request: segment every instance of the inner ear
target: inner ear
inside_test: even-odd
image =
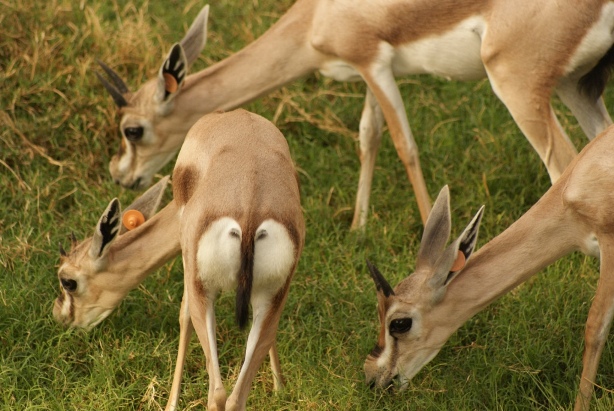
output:
[[[466,259],[464,251],[458,250],[456,259],[455,260],[450,270],[451,272],[455,272],[460,270],[465,267]]]
[[[159,72],[158,87],[156,98],[159,102],[169,102],[173,97],[179,91],[187,73],[188,62],[183,49],[179,43],[176,43],[171,49]]]

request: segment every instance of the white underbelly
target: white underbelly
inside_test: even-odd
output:
[[[395,47],[393,51],[392,64],[392,69],[395,76],[422,74],[430,74],[448,79],[461,80],[476,80],[486,77],[486,72],[480,55],[481,41],[487,25],[481,16],[474,16],[463,21],[449,31],[440,35],[432,36],[416,41]],[[339,81],[355,81],[362,80],[359,72],[350,64],[342,60],[334,60],[326,62],[319,71],[324,75]]]
[[[475,80],[484,78],[486,74],[480,54],[481,40],[485,30],[486,24],[482,17],[475,16],[463,21],[453,29],[441,35],[428,37],[396,48],[392,65],[395,76],[418,74],[430,74],[448,79],[461,80]]]

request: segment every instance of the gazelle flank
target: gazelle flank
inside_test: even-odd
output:
[[[435,356],[451,335],[475,314],[553,262],[574,251],[600,258],[600,277],[586,323],[583,369],[575,405],[575,411],[587,410],[593,393],[598,365],[614,315],[614,236],[611,228],[614,224],[614,216],[611,205],[614,201],[614,127],[610,127],[585,147],[556,182],[531,209],[507,229],[476,252],[472,253],[481,216],[481,209],[458,240],[446,247],[450,232],[450,211],[448,189],[442,190],[425,227],[414,273],[403,280],[393,289],[374,265],[369,263],[369,268],[376,285],[380,326],[379,338],[375,348],[366,360],[364,366],[367,382],[373,386],[385,387],[398,377],[401,387]]]
[[[227,113],[212,113],[202,118],[189,131],[173,172],[173,201],[153,217],[152,206],[157,207],[167,178],[149,190],[129,208],[143,210],[146,222],[124,234],[121,228],[121,213],[118,199],[112,200],[97,225],[94,237],[85,241],[64,257],[59,273],[62,295],[55,301],[54,316],[65,324],[90,328],[102,321],[131,289],[135,287],[155,268],[182,252],[184,271],[184,293],[180,313],[180,338],[178,355],[167,410],[177,409],[184,363],[191,334],[195,329],[206,356],[209,379],[208,410],[244,410],[252,381],[267,352],[270,356],[275,389],[280,389],[283,379],[275,342],[278,323],[303,246],[305,234],[297,176],[285,138],[273,124],[261,117],[242,110]],[[248,322],[250,304],[252,308],[252,324],[246,344],[245,359],[233,391],[227,396],[220,374],[216,340],[215,299],[220,292],[236,290],[236,318],[239,326],[244,327]]]
[[[546,166],[552,181],[556,181],[577,152],[558,122],[550,103],[551,96],[556,93],[575,116],[589,139],[612,123],[601,97],[614,59],[614,2],[602,0],[563,2],[552,0],[526,0],[506,2],[488,0],[470,1],[381,0],[353,1],[298,0],[264,35],[232,56],[195,74],[187,75],[187,68],[197,57],[206,40],[208,6],[204,7],[183,39],[172,47],[158,74],[134,93],[130,93],[124,82],[109,68],[104,66],[112,81],[102,81],[122,111],[120,126],[122,137],[120,149],[109,165],[114,180],[127,187],[140,188],[148,185],[153,174],[172,158],[181,145],[187,131],[201,115],[219,109],[232,109],[317,70],[330,77],[342,81],[366,81],[367,91],[359,131],[361,166],[352,228],[362,227],[366,224],[376,154],[380,144],[384,119],[416,195],[422,221],[426,221],[431,205],[420,165],[418,149],[411,132],[395,76],[419,74],[431,74],[451,79],[472,80],[488,77],[493,88]]]

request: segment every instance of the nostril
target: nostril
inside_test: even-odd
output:
[[[369,384],[369,388],[373,390],[373,388],[374,390],[376,386],[375,381],[373,381]]]
[[[114,179],[114,183],[117,185],[121,184],[120,183],[119,179]]]

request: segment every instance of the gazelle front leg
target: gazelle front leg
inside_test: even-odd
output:
[[[384,120],[382,111],[375,97],[369,88],[367,88],[364,107],[362,112],[359,129],[360,155],[361,166],[354,215],[351,227],[352,230],[364,228],[367,220],[370,196],[373,176],[377,153],[380,145]]]
[[[614,248],[614,237],[598,237],[600,249],[600,276],[597,287],[596,294],[588,314],[585,333],[585,347],[583,357],[583,367],[579,390],[576,400],[574,411],[587,411],[594,389],[596,373],[606,340],[609,333],[614,315],[614,258],[611,253]]]
[[[191,335],[194,329],[192,325],[189,309],[187,288],[184,283],[184,291],[181,305],[179,318],[180,330],[179,346],[173,380],[168,402],[165,411],[176,411],[181,388],[181,384],[183,371]]]
[[[274,293],[267,291],[253,292],[252,297],[253,320],[251,329],[248,336],[245,357],[240,373],[234,388],[226,403],[226,411],[242,411],[246,409],[247,398],[254,378],[268,351],[273,350],[279,321],[289,286],[289,280],[281,289]],[[275,348],[275,357],[278,354]]]
[[[398,155],[404,165],[415,194],[423,224],[425,223],[431,208],[431,203],[420,165],[418,149],[412,135],[400,92],[397,86],[391,66],[392,52],[392,45],[381,46],[382,53],[371,66],[359,70],[367,85],[376,98],[383,112],[392,139]]]

